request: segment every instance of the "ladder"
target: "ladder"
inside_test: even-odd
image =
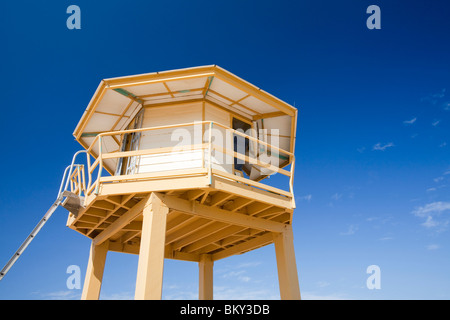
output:
[[[9,260],[0,272],[0,281],[2,279],[15,263],[39,232],[55,211],[60,205],[72,212],[77,211],[81,206],[83,198],[67,190],[69,184],[69,180],[74,167],[79,166],[78,164],[74,164],[77,155],[84,152],[89,156],[85,149],[74,154],[71,165],[66,168],[63,176],[57,198],[22,244],[19,248]],[[69,174],[67,175],[68,170]]]

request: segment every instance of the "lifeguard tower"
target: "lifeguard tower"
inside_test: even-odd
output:
[[[295,205],[293,191],[294,153],[297,112],[295,108],[216,65],[114,78],[102,80],[74,132],[74,137],[84,148],[83,152],[87,154],[85,165],[71,165],[63,205],[70,211],[66,226],[93,240],[81,299],[98,299],[107,251],[139,254],[135,294],[135,299],[161,299],[164,259],[174,259],[197,262],[199,266],[199,299],[213,299],[213,266],[215,261],[274,243],[278,270],[281,299],[301,299],[293,243],[292,221]]]

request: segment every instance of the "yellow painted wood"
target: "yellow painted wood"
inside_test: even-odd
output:
[[[219,252],[212,255],[212,259],[215,261],[234,255],[238,254],[258,248],[264,246],[273,242],[273,237],[270,232],[258,237],[253,239],[231,247]]]
[[[175,152],[186,151],[190,151],[207,148],[209,144],[206,143],[202,144],[198,144],[172,147],[160,148],[142,150],[132,151],[128,151],[118,152],[103,154],[103,159],[111,159],[115,158],[128,157],[146,155],[161,154]]]
[[[256,120],[269,118],[282,116],[287,115],[283,112],[280,111],[276,112],[271,112],[263,114],[261,114],[253,116],[253,120],[256,121]]]
[[[99,298],[103,275],[104,268],[109,244],[107,240],[100,245],[96,245],[92,242],[91,246],[89,259],[83,289],[81,299],[84,300],[98,300]]]
[[[173,252],[167,246],[165,250],[165,256],[164,254],[165,259],[170,259],[186,261],[195,262],[200,262],[200,255],[196,254],[181,252],[177,251]],[[139,255],[140,249],[140,244],[132,244],[116,242],[110,242],[109,251],[125,253]]]
[[[172,209],[194,215],[196,216],[241,226],[251,228],[276,232],[280,232],[284,230],[285,224],[269,220],[257,218],[242,214],[221,209],[216,207],[212,207],[185,200],[172,196],[161,195],[159,196],[166,205]]]
[[[257,186],[262,184],[253,182],[251,183],[256,187],[253,187],[246,185],[245,182],[239,183],[229,180],[234,176],[234,180],[241,181],[240,179],[241,177],[230,175],[224,172],[215,169],[212,181],[211,187],[219,190],[234,193],[247,198],[252,199],[266,203],[269,205],[274,205],[283,207],[288,208],[292,207],[291,199],[287,197],[278,195],[280,194],[284,194],[287,192],[282,190],[268,186],[264,186],[268,191],[262,190],[257,188]],[[225,178],[218,177],[217,175],[223,176]]]
[[[166,220],[169,209],[163,204],[159,198],[152,194],[148,201],[149,205],[144,208],[143,217],[142,233],[140,246],[135,296],[135,300],[158,300],[162,298],[163,269],[164,265],[165,245]]]
[[[144,210],[148,203],[149,195],[143,199],[130,210],[115,221],[108,227],[95,237],[93,241],[96,245],[100,244],[105,241],[128,224]]]
[[[199,267],[199,300],[213,300],[213,267],[214,263],[210,255],[204,255],[200,256]]]
[[[177,170],[154,172],[146,173],[142,173],[126,175],[112,176],[104,177],[100,178],[100,182],[115,182],[131,180],[160,179],[173,178],[187,176],[206,174],[208,170],[200,168],[201,169],[195,169]],[[151,191],[150,189],[147,191]]]
[[[268,169],[282,174],[289,177],[291,176],[290,172],[273,165],[263,162],[255,158],[250,157],[246,156],[234,151],[227,149],[215,144],[213,144],[213,149],[229,155],[235,158],[237,158],[243,160],[247,163],[256,164],[256,165],[264,167]]]
[[[128,182],[124,183],[118,183],[102,184],[100,188],[100,194],[105,195],[116,195],[136,193],[142,193],[155,191],[155,192],[171,190],[187,190],[195,188],[203,188],[207,187],[209,181],[206,176],[197,176],[195,177],[181,177],[170,179],[153,180]]]
[[[298,300],[301,298],[300,293],[299,283],[294,248],[292,226],[287,224],[285,231],[281,233],[274,234],[273,238],[275,246],[279,282],[280,296],[282,300]]]

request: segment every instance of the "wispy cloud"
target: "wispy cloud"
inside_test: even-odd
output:
[[[81,291],[79,290],[60,290],[62,291],[49,292],[45,293],[41,292],[34,292],[32,293],[38,295],[42,298],[40,299],[51,300],[79,300],[81,296]]]
[[[438,222],[431,216],[427,216],[427,218],[425,222],[420,225],[422,225],[427,228],[433,228],[439,226],[439,222]]]
[[[355,234],[358,229],[358,226],[354,225],[351,225],[347,228],[349,229],[345,232],[342,232],[338,234],[345,236],[350,235],[351,235]]]
[[[330,285],[330,283],[326,281],[319,281],[318,283],[317,281],[317,286],[320,288],[326,287]]]
[[[446,110],[450,110],[450,102],[445,102],[443,105],[443,109]]]
[[[440,91],[440,92],[426,96],[421,99],[424,102],[428,102],[434,105],[435,105],[445,96],[446,90],[445,88]]]
[[[436,250],[440,248],[441,247],[437,244],[431,244],[426,247],[428,251],[429,250]]]
[[[244,268],[255,267],[260,265],[263,263],[260,261],[253,261],[251,262],[247,262],[241,263],[235,268]]]
[[[214,299],[221,300],[277,300],[281,298],[274,288],[252,288],[236,286],[231,287],[227,286],[214,286]]]
[[[416,122],[417,118],[415,117],[410,120],[406,120],[402,122],[405,124],[414,124]]]
[[[242,282],[248,282],[252,279],[247,275],[246,274],[246,270],[240,270],[236,271],[230,271],[222,275],[223,278],[233,278],[238,280]]]
[[[423,217],[434,214],[440,214],[445,211],[450,210],[450,202],[445,202],[439,201],[437,202],[429,203],[424,206],[416,208],[413,212],[416,216]]]
[[[436,201],[438,202],[433,202],[417,208],[412,211],[414,215],[421,218],[425,218],[425,221],[421,225],[427,228],[435,228],[439,227],[439,231],[445,230],[448,224],[449,224],[449,220],[445,218],[446,219],[441,219],[442,212],[450,211],[450,202]]]
[[[440,120],[435,120],[432,122],[432,126],[436,126],[435,127],[440,123]]]
[[[345,294],[338,293],[330,294],[319,294],[312,292],[303,292],[301,293],[303,301],[304,300],[344,300],[348,298],[345,298]]]
[[[380,143],[378,143],[374,145],[372,150],[374,150],[385,151],[387,148],[392,147],[395,145],[391,142],[388,143],[383,145]]]
[[[100,297],[103,300],[134,300],[134,292],[121,292],[119,293],[111,293],[113,294],[107,293],[102,293]]]
[[[297,197],[297,200],[301,201],[305,201],[310,202],[312,198],[312,195],[310,194],[306,195]]]
[[[443,88],[440,93],[434,94],[431,96],[434,98],[441,98],[445,96],[446,88]]]
[[[163,300],[193,300],[198,299],[198,286],[194,286],[191,284],[184,284],[182,285],[170,283],[163,283]],[[131,299],[132,301],[134,298],[134,292]]]
[[[332,195],[331,198],[331,199],[336,200],[336,201],[341,199],[343,195],[344,194],[338,193],[336,193]]]
[[[249,262],[244,262],[237,265],[227,266],[216,271],[217,274],[220,281],[225,281],[225,283],[235,283],[239,284],[244,283],[250,283],[255,284],[256,281],[251,277],[254,272],[255,268],[256,268],[263,263],[260,261],[251,261]]]

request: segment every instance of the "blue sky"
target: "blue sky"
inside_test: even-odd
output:
[[[445,1],[295,1],[140,1],[77,1],[11,1],[4,4],[0,14],[2,94],[0,128],[4,138],[0,164],[3,169],[0,190],[0,265],[7,261],[55,199],[62,173],[80,146],[73,139],[72,132],[101,79],[105,78],[210,64],[216,64],[299,108],[296,154],[295,192],[297,203],[294,220],[295,247],[302,297],[306,299],[450,299],[450,194],[450,40],[450,4]],[[69,290],[66,285],[68,265],[79,265],[84,279],[90,244],[88,239],[65,227],[67,212],[60,207],[14,267],[0,283],[0,299],[79,299],[82,290]],[[279,299],[274,249],[272,245],[243,255],[218,261],[215,265],[215,297],[219,299]],[[101,299],[133,299],[137,262],[137,256],[109,253],[107,259]],[[198,271],[196,263],[166,260],[163,293],[164,299],[197,299]],[[377,4],[381,10],[381,30],[369,30],[366,26],[367,6]],[[81,30],[68,30],[66,9],[73,3],[81,8]],[[381,272],[381,289],[368,290],[366,268],[378,264]]]

